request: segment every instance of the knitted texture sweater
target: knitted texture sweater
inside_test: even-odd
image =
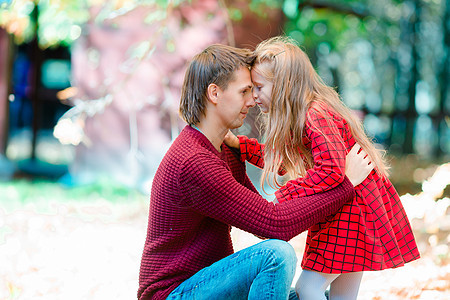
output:
[[[171,146],[161,162],[153,180],[151,193],[147,236],[141,261],[138,296],[139,299],[165,299],[177,286],[200,270],[233,253],[233,249],[230,231],[233,226],[264,238],[273,238],[287,241],[338,210],[344,203],[354,197],[354,188],[347,178],[335,188],[323,193],[277,204],[271,203],[260,196],[246,174],[244,163],[240,161],[239,154],[222,143],[222,151],[218,152],[203,134],[190,126],[186,126]]]

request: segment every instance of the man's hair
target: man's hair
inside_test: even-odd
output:
[[[198,124],[202,115],[204,115],[207,101],[206,94],[208,86],[213,83],[225,90],[230,82],[234,79],[234,72],[240,68],[245,67],[249,68],[254,59],[253,51],[246,49],[242,49],[220,44],[215,44],[208,47],[194,57],[190,63],[186,71],[182,89],[179,111],[182,118],[190,125]]]

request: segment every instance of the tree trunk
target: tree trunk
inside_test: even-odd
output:
[[[10,88],[11,61],[11,41],[9,35],[4,29],[0,28],[0,53],[3,53],[0,56],[0,156],[5,154],[8,135],[9,112],[9,108],[8,95],[10,91],[9,86]]]
[[[446,123],[445,116],[449,115],[450,98],[449,93],[450,95],[449,87],[448,87],[450,80],[450,12],[450,0],[445,1],[445,11],[444,16],[442,20],[443,34],[444,38],[444,50],[443,65],[441,71],[439,75],[440,87],[440,92],[439,115],[437,127],[438,141],[438,145],[436,148],[436,156],[439,157],[444,154],[444,150],[441,144],[441,140],[444,136],[446,128]]]
[[[31,158],[33,161],[36,157],[36,152],[37,136],[40,125],[41,109],[41,103],[39,94],[41,78],[41,69],[43,57],[41,49],[39,47],[39,39],[38,35],[39,27],[39,7],[36,1],[35,7],[31,15],[31,17],[35,23],[34,30],[34,38],[31,42],[31,55],[30,59],[32,60],[31,69],[32,67],[31,74],[32,74],[30,98],[32,102],[33,108],[32,133],[32,139]]]
[[[414,153],[414,129],[417,118],[416,104],[415,101],[416,91],[416,87],[419,77],[417,66],[417,62],[419,58],[416,44],[418,40],[417,37],[417,27],[420,21],[421,7],[420,0],[413,0],[414,12],[411,17],[409,21],[409,27],[410,31],[408,40],[411,45],[411,54],[412,58],[410,71],[411,75],[408,88],[408,99],[409,97],[408,107],[406,113],[406,119],[405,138],[403,146],[403,153]]]

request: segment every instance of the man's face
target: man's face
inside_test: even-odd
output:
[[[252,84],[250,72],[246,67],[242,67],[234,72],[234,79],[230,82],[225,90],[221,90],[218,102],[218,117],[228,129],[233,129],[242,126],[245,118],[250,108],[256,105],[252,95]]]
[[[252,69],[251,76],[254,85],[253,92],[253,97],[256,103],[260,108],[263,113],[268,113],[271,101],[273,84],[271,81],[269,81],[262,76],[260,70],[269,67],[266,63],[256,64]]]

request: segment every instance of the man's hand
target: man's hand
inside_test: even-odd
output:
[[[230,147],[237,148],[239,149],[239,140],[236,135],[235,135],[229,130],[225,136],[224,141],[225,144]]]
[[[374,167],[365,151],[361,147],[360,145],[356,143],[349,152],[346,157],[346,172],[345,170],[346,175],[354,186],[356,186],[365,180],[365,179],[370,173]]]

